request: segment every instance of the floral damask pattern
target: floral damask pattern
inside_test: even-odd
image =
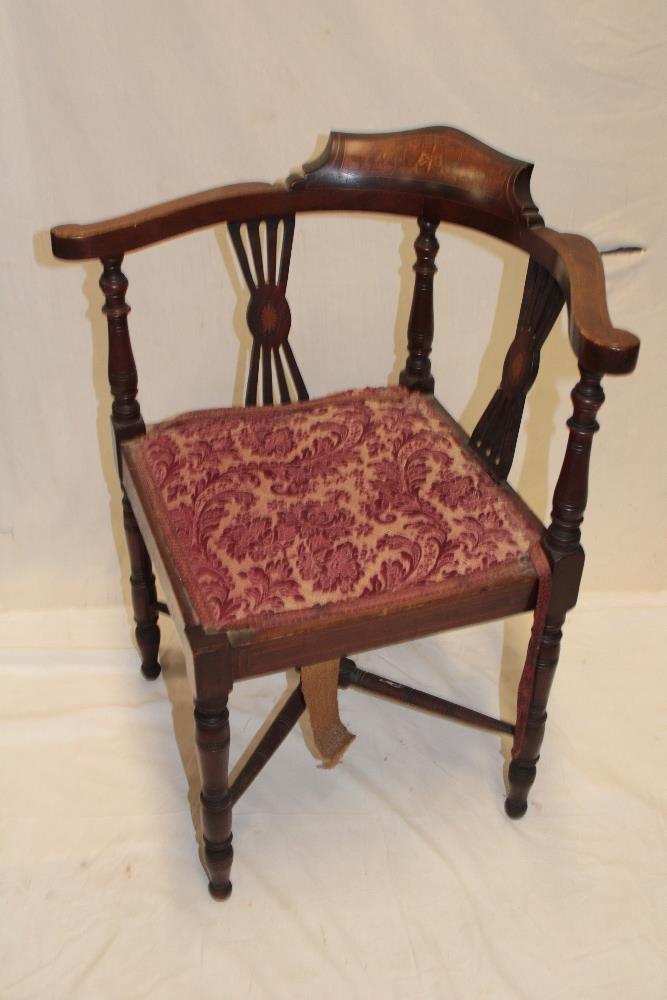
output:
[[[530,547],[537,537],[535,526],[466,451],[453,430],[427,399],[399,388],[361,390],[289,406],[199,411],[156,425],[129,446],[135,463],[147,487],[179,569],[188,584],[200,620],[206,627],[227,628],[256,627],[319,613],[334,606],[359,610],[395,600],[459,588],[462,578],[528,559]]]

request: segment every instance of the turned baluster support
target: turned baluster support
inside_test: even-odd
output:
[[[509,787],[505,807],[509,817],[518,818],[526,813],[528,793],[534,781],[547,719],[547,702],[558,662],[563,625],[567,611],[575,605],[584,564],[584,552],[580,543],[582,523],[587,502],[590,455],[593,437],[599,428],[596,415],[605,398],[600,383],[602,375],[580,368],[581,378],[572,392],[573,416],[568,420],[569,436],[565,456],[555,491],[550,525],[542,541],[552,567],[552,588],[546,624],[538,652],[535,678],[529,709],[526,734],[521,752],[510,763],[508,778]]]
[[[564,615],[550,614],[546,622],[537,657],[533,690],[528,712],[525,735],[521,754],[511,761],[508,774],[508,794],[505,804],[506,813],[512,818],[521,818],[527,810],[527,800],[530,789],[535,780],[540,751],[544,736],[547,717],[546,708],[559,657]]]
[[[551,523],[547,533],[546,544],[556,560],[561,553],[568,554],[580,549],[581,526],[587,504],[590,457],[593,436],[599,429],[596,417],[605,397],[600,384],[602,376],[580,367],[581,378],[572,392],[574,415],[568,420],[569,436],[565,458],[555,490]]]
[[[197,702],[194,710],[197,753],[202,784],[200,797],[205,866],[209,877],[209,891],[214,898],[221,900],[228,898],[232,890],[230,874],[233,859],[232,836],[232,800],[228,784],[228,769],[230,738],[229,715],[226,705],[214,706],[205,706]]]
[[[209,879],[209,890],[214,899],[226,899],[231,893],[230,873],[233,859],[232,838],[232,811],[233,799],[229,784],[229,763],[230,735],[228,699],[234,681],[228,647],[221,646],[219,637],[212,638],[199,626],[189,626],[185,629],[187,669],[194,691],[195,744],[201,781],[200,798],[201,823],[203,838],[203,863]]]
[[[411,309],[408,326],[408,354],[405,367],[399,378],[399,385],[430,395],[434,390],[434,379],[431,373],[430,357],[434,332],[433,281],[437,269],[435,261],[439,246],[436,236],[438,222],[420,216],[419,221],[419,234],[414,245],[416,253],[416,261],[413,267],[416,275]]]
[[[111,421],[114,437],[116,463],[121,483],[123,518],[131,569],[130,581],[134,616],[136,625],[135,634],[142,661],[141,669],[146,678],[153,679],[161,673],[158,659],[160,636],[158,625],[157,593],[150,558],[122,483],[120,447],[123,441],[145,433],[145,427],[137,397],[138,384],[137,373],[131,345],[127,317],[131,309],[125,298],[128,282],[121,269],[122,256],[102,259],[103,269],[100,285],[106,301],[103,308],[108,328],[108,377],[112,398]]]

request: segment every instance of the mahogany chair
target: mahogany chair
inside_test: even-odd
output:
[[[390,134],[332,134],[322,155],[285,183],[228,185],[94,225],[61,225],[52,230],[53,254],[68,260],[100,259],[108,329],[110,389],[138,645],[146,678],[159,676],[159,614],[171,614],[182,640],[194,696],[205,864],[213,897],[226,898],[231,890],[232,808],[308,706],[324,741],[323,758],[334,763],[350,738],[336,718],[335,686],[358,688],[514,737],[505,811],[514,818],[524,815],[544,735],[547,699],[556,667],[565,613],[575,605],[584,559],[579,533],[586,504],[589,457],[605,374],[626,374],[634,369],[640,341],[609,322],[601,257],[588,239],[547,229],[530,195],[531,164],[509,157],[450,127],[434,127]],[[414,292],[407,334],[408,357],[398,387],[359,390],[311,401],[288,339],[291,320],[285,293],[298,212],[392,212],[418,219]],[[198,411],[146,428],[139,408],[136,371],[129,335],[123,255],[159,241],[225,222],[250,294],[246,320],[253,338],[244,408]],[[432,296],[439,221],[478,229],[526,251],[528,262],[522,305],[497,389],[469,438],[436,400],[429,359],[434,329]],[[535,621],[519,689],[516,722],[498,720],[360,670],[348,654],[531,610]],[[579,367],[568,440],[549,525],[546,529],[507,484],[527,393],[537,376],[541,349],[565,301],[569,314],[569,335]],[[299,668],[301,680],[232,783],[228,779],[229,731],[227,701],[235,681],[291,668]],[[158,601],[152,566],[156,567],[168,603]],[[274,375],[281,405],[274,407]],[[263,406],[257,407],[260,372]]]

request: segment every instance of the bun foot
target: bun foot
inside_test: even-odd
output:
[[[154,680],[161,674],[161,666],[158,660],[152,662],[142,663],[141,668],[142,675],[148,680]]]
[[[211,897],[217,901],[222,901],[228,899],[232,892],[232,885],[231,881],[228,881],[221,885],[209,882],[208,887]]]
[[[516,820],[522,818],[525,814],[527,810],[527,802],[513,802],[510,798],[506,798],[504,806],[506,814],[512,819]]]
[[[509,767],[508,778],[508,793],[505,803],[505,810],[508,816],[513,819],[519,819],[524,816],[527,810],[528,794],[536,776],[536,763],[539,758],[537,757],[533,760],[529,761],[518,759],[512,760]]]

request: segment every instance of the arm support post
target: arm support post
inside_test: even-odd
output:
[[[431,373],[430,355],[434,332],[433,287],[434,276],[437,271],[435,260],[439,247],[436,234],[438,223],[420,216],[418,221],[420,232],[414,244],[417,258],[413,267],[416,275],[413,297],[408,327],[408,355],[405,368],[400,375],[399,384],[426,394],[434,392],[434,379]]]
[[[587,503],[590,456],[593,437],[599,428],[596,417],[605,395],[600,384],[602,375],[580,367],[581,378],[572,391],[573,415],[568,421],[569,435],[565,456],[554,494],[551,522],[543,541],[552,563],[553,573],[552,610],[563,614],[576,603],[585,554],[580,543],[582,522]]]
[[[104,311],[108,328],[108,379],[113,398],[111,416],[117,467],[121,483],[123,518],[131,568],[130,582],[134,615],[136,625],[135,634],[142,658],[142,672],[147,679],[155,679],[161,670],[158,659],[160,637],[155,579],[150,558],[122,482],[120,447],[123,441],[145,433],[145,427],[137,398],[138,378],[131,345],[127,317],[131,309],[125,298],[128,282],[121,269],[122,256],[104,259],[100,285],[105,297]]]

